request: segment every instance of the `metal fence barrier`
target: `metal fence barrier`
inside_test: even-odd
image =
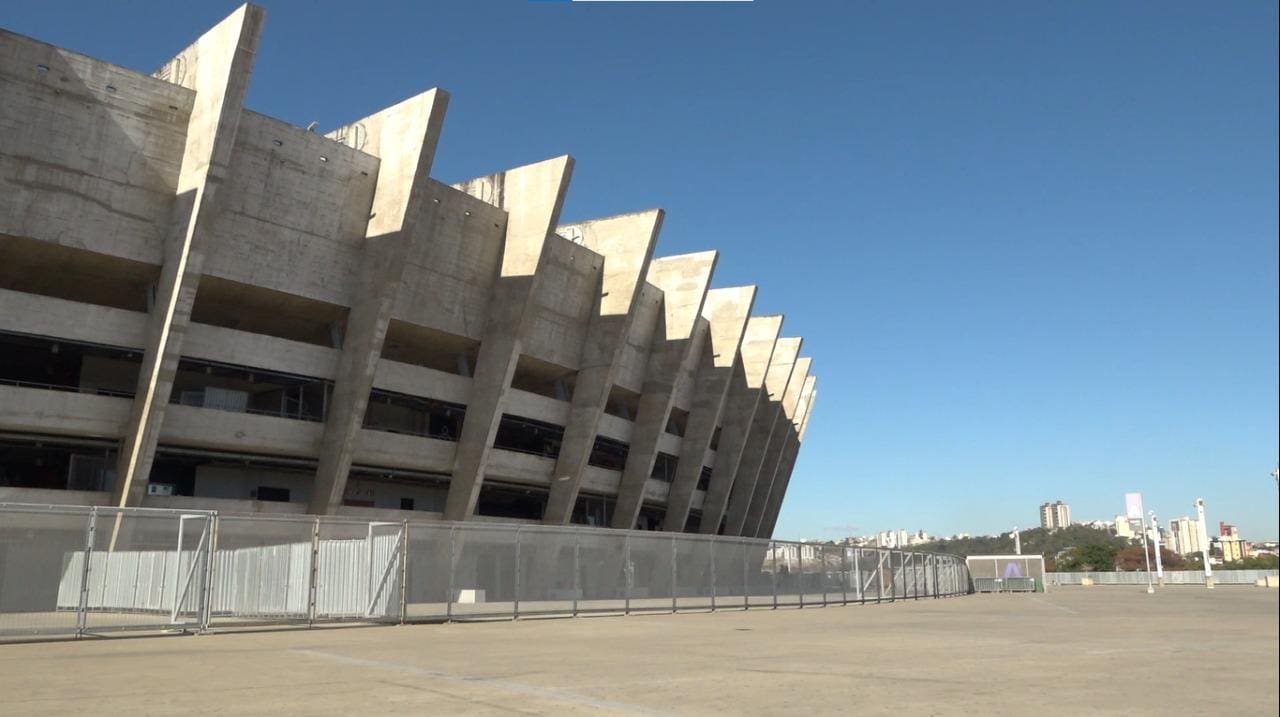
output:
[[[1036,578],[1022,577],[996,578],[986,578],[976,577],[972,579],[974,592],[980,593],[1029,592],[1037,592]]]
[[[1146,586],[1149,580],[1147,571],[1134,571],[1132,572],[1065,572],[1045,573],[1046,582],[1050,585],[1080,585],[1083,578],[1091,578],[1096,585],[1137,585]],[[1220,585],[1240,584],[1247,585],[1255,585],[1257,580],[1280,574],[1276,569],[1259,569],[1257,570],[1212,570],[1212,577],[1215,584]],[[1165,570],[1163,582],[1167,585],[1205,585],[1205,572],[1200,570]],[[1156,582],[1156,577],[1153,573],[1149,582]]]
[[[554,615],[825,606],[952,596],[969,592],[969,576],[962,559],[948,555],[782,541],[593,528],[479,523],[361,521],[328,517],[220,515],[210,511],[0,504],[0,635],[72,635],[128,629],[197,631],[225,625],[276,625],[342,621],[399,622]]]

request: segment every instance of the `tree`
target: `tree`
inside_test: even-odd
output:
[[[1119,551],[1116,556],[1116,569],[1123,571],[1139,571],[1146,570],[1149,562],[1151,570],[1156,570],[1156,562],[1153,548],[1147,544],[1145,552],[1143,547],[1132,547]],[[1173,570],[1184,569],[1186,562],[1181,556],[1161,546],[1160,552],[1161,561],[1165,569]]]

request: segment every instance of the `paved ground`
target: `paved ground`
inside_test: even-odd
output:
[[[0,715],[189,713],[347,715],[380,714],[799,714],[918,715],[1059,714],[1278,714],[1278,591],[1258,588],[1167,588],[1154,596],[1126,587],[1061,588],[1044,595],[992,595],[893,604],[788,610],[285,631],[0,645]]]

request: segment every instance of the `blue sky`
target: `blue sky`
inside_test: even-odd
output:
[[[1139,490],[1164,519],[1190,513],[1194,498],[1206,498],[1210,521],[1235,521],[1249,538],[1277,537],[1277,491],[1269,478],[1278,450],[1277,3],[970,3],[758,2],[751,4],[553,4],[495,0],[488,2],[263,2],[269,13],[248,102],[253,109],[296,123],[332,128],[433,85],[453,95],[433,174],[450,182],[566,153],[578,159],[563,218],[570,220],[659,206],[668,210],[659,253],[720,249],[716,285],[759,284],[758,313],[784,313],[786,335],[802,335],[819,377],[820,398],[778,528],[782,537],[832,537],[898,527],[982,533],[1035,524],[1040,501],[1065,499],[1077,519],[1114,517],[1126,491]],[[234,7],[232,2],[55,3],[7,0],[0,8],[4,27],[134,68],[152,70]]]

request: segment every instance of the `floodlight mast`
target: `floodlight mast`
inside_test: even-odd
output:
[[[1197,498],[1195,502],[1195,507],[1197,512],[1199,540],[1201,549],[1205,580],[1205,585],[1207,589],[1214,589],[1211,561],[1210,563],[1209,546],[1205,513],[1205,505],[1203,499]]]

